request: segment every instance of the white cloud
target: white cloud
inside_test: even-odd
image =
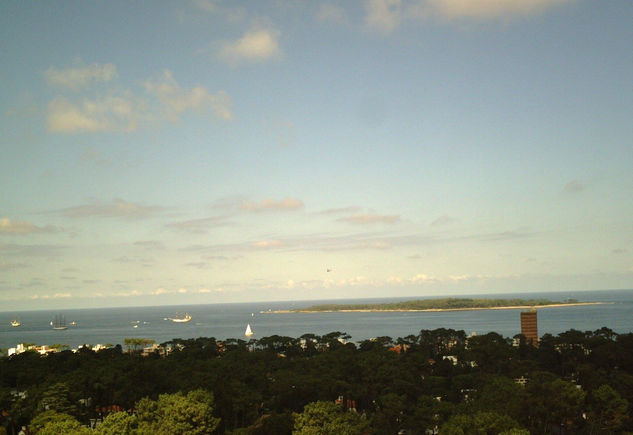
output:
[[[368,286],[372,286],[381,285],[376,281],[368,278],[364,276],[355,276],[357,277],[346,278],[338,280],[328,279],[321,281],[308,281],[299,283],[296,285],[306,288],[326,288],[328,289],[340,287],[349,287]]]
[[[145,95],[127,90],[114,89],[99,90],[88,96],[76,96],[58,95],[47,105],[46,118],[48,131],[59,133],[104,132],[102,131],[118,132],[135,131],[139,126],[167,120],[171,122],[178,122],[181,115],[187,112],[210,112],[218,119],[233,120],[232,101],[229,95],[222,91],[211,93],[206,87],[198,85],[192,88],[182,88],[174,78],[170,71],[165,70],[159,78],[146,80],[143,84]]]
[[[408,280],[411,281],[409,282],[416,284],[426,283],[430,282],[434,282],[438,281],[438,279],[434,277],[424,274],[417,274]]]
[[[29,297],[32,299],[54,299],[67,298],[71,298],[73,294],[69,293],[56,293],[52,295],[47,294],[43,295],[42,295],[35,294]]]
[[[468,20],[485,21],[505,19],[510,19],[515,17],[535,14],[564,3],[570,2],[572,0],[365,0],[365,24],[368,29],[385,34],[392,32],[405,20],[414,20],[418,22],[432,18],[444,20]]]
[[[50,132],[67,133],[111,131],[132,131],[136,130],[138,123],[147,117],[144,113],[145,104],[142,100],[129,94],[114,96],[109,96],[99,99],[84,99],[80,101],[71,101],[62,96],[58,96],[50,102],[47,108],[47,127]]]
[[[69,68],[59,69],[51,67],[43,73],[47,81],[52,85],[67,88],[76,91],[95,82],[108,82],[118,77],[117,67],[112,63],[100,64],[94,63],[90,65],[84,65],[79,61],[77,66]]]
[[[508,18],[520,15],[527,15],[537,13],[554,6],[568,2],[569,0],[461,0],[426,0],[426,3],[443,16],[449,18],[465,18],[489,20],[487,19]]]
[[[58,97],[49,103],[47,111],[47,126],[49,131],[54,132],[93,132],[105,130],[106,126],[101,122],[83,111],[80,107],[70,102],[63,97]]]
[[[0,235],[26,235],[36,233],[41,233],[52,232],[56,231],[55,227],[49,225],[45,227],[41,227],[33,224],[29,222],[23,221],[12,220],[8,218],[0,218]]]
[[[364,276],[358,276],[347,279],[340,280],[337,284],[340,286],[358,286],[371,285],[375,285],[375,281],[371,280]]]
[[[358,224],[363,225],[367,224],[384,223],[392,224],[400,220],[400,215],[390,215],[368,214],[357,214],[347,217],[339,218],[338,221],[346,222],[354,224]]]
[[[486,280],[492,278],[491,276],[483,275],[453,275],[446,278],[449,281],[455,282],[457,283],[469,281],[481,281]]]
[[[402,19],[402,0],[368,0],[365,4],[366,12],[365,23],[367,27],[385,34],[390,32],[396,28],[400,23]]]
[[[229,120],[233,119],[232,108],[232,101],[229,95],[222,91],[212,94],[204,86],[197,86],[187,90],[181,88],[169,70],[164,70],[162,76],[157,80],[148,80],[144,82],[144,86],[147,93],[157,98],[170,121],[177,121],[182,113],[188,111],[202,111],[211,110],[218,119]]]
[[[142,294],[140,291],[135,289],[130,292],[122,292],[114,293],[113,296],[124,297],[128,297],[141,296]]]
[[[282,54],[278,40],[281,33],[277,30],[269,28],[267,29],[256,29],[248,31],[240,38],[234,41],[229,41],[224,43],[219,52],[219,58],[230,65],[235,66],[245,63],[254,63],[281,58]]]
[[[264,199],[258,202],[247,201],[243,201],[240,207],[240,209],[253,212],[276,211],[290,211],[302,209],[305,206],[302,200],[290,198],[286,198],[281,200],[268,199]]]
[[[56,294],[52,295],[52,298],[68,298],[72,297],[72,294],[70,293],[54,293]]]

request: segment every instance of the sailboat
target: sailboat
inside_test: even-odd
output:
[[[21,323],[17,317],[15,317],[10,323],[12,327],[17,327],[21,326]]]
[[[52,328],[55,330],[65,330],[67,329],[65,317],[64,316],[60,314],[61,315],[56,315],[54,319],[51,323]]]
[[[250,324],[247,324],[247,326],[245,332],[245,336],[249,337],[253,335],[254,334],[251,328]]]

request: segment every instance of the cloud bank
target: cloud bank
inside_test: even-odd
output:
[[[117,197],[110,203],[94,202],[87,204],[80,205],[58,210],[58,213],[66,217],[73,218],[98,217],[102,217],[126,219],[140,219],[152,217],[163,211],[162,207],[131,202],[126,201]]]
[[[409,20],[420,22],[431,19],[446,21],[457,20],[485,21],[498,20],[508,20],[516,17],[536,14],[561,4],[567,3],[572,0],[434,0],[365,0],[365,25],[367,29],[385,34],[392,32],[401,25],[404,21]]]
[[[228,121],[233,119],[232,99],[226,92],[220,91],[213,93],[203,86],[199,85],[189,88],[181,87],[170,71],[165,69],[157,79],[148,79],[142,82],[143,93],[114,86],[107,88],[89,89],[91,85],[97,82],[108,82],[117,78],[116,67],[111,64],[94,64],[89,67],[60,69],[50,68],[44,74],[49,82],[61,88],[74,91],[83,90],[78,93],[65,93],[55,96],[49,103],[46,110],[46,124],[49,132],[58,133],[128,132],[136,130],[140,127],[165,121],[178,122],[184,113],[210,113],[217,119]]]
[[[24,221],[12,220],[8,218],[0,218],[0,235],[25,235],[37,233],[46,233],[55,232],[56,228],[50,225],[43,227],[38,226],[29,222]]]

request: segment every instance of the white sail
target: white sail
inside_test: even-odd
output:
[[[253,332],[251,328],[250,324],[247,324],[246,330],[245,332],[245,336],[249,337],[253,335]]]

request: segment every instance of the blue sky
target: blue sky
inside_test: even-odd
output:
[[[0,2],[0,304],[6,309],[195,303],[611,289],[633,287],[633,29],[633,4],[629,1],[534,0],[526,1],[481,0],[233,1],[198,0],[187,2]]]

